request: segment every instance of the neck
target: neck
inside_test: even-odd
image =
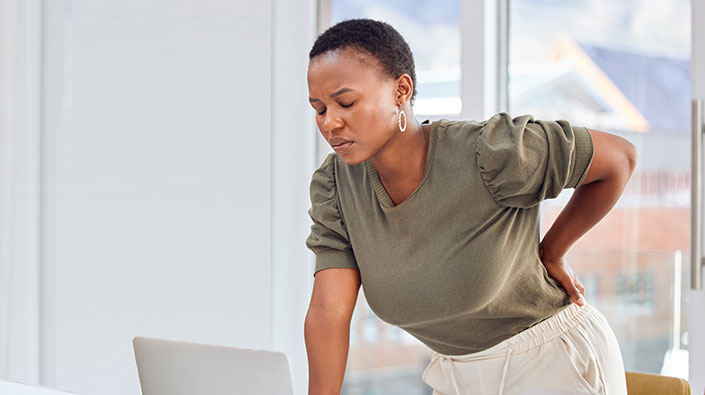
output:
[[[428,144],[428,132],[430,125],[422,125],[414,116],[410,114],[405,132],[398,131],[370,160],[384,184],[395,186],[406,184],[418,184],[423,175]]]

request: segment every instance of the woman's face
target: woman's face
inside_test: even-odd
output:
[[[320,132],[346,164],[357,164],[370,158],[398,131],[397,104],[394,79],[384,76],[377,66],[376,59],[369,56],[367,64],[361,61],[362,57],[355,51],[348,49],[340,51],[331,51],[320,55],[311,60],[308,70],[309,101],[316,112],[316,121]],[[344,141],[350,141],[339,148],[333,147]],[[374,66],[368,63],[372,61],[376,62]]]

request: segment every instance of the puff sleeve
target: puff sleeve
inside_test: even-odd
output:
[[[492,116],[480,130],[475,147],[475,156],[484,185],[496,202],[504,206],[527,208],[537,205],[543,200],[557,197],[564,188],[577,188],[586,176],[594,154],[594,144],[588,128],[577,126],[571,126],[567,120],[548,121],[534,120],[530,114],[513,118],[505,112]]]
[[[348,268],[359,269],[349,240],[349,236],[339,209],[334,169],[334,154],[329,154],[319,168],[313,173],[310,188],[311,207],[308,212],[313,222],[310,229],[310,233],[306,241],[306,246],[316,254],[314,276],[320,270],[330,268]]]

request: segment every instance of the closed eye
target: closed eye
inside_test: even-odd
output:
[[[355,101],[347,105],[345,105],[341,104],[342,107],[347,108],[351,107],[355,102]],[[325,109],[322,111],[317,113],[320,115],[323,115],[325,113]]]

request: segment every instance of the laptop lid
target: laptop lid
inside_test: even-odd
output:
[[[62,391],[43,386],[37,386],[31,385],[10,381],[0,380],[0,394],[7,395],[69,395],[74,393]]]
[[[252,394],[293,395],[288,359],[284,353],[271,351],[246,349],[137,336],[133,340],[133,344],[141,388],[143,395],[193,395],[198,394],[219,395]]]

